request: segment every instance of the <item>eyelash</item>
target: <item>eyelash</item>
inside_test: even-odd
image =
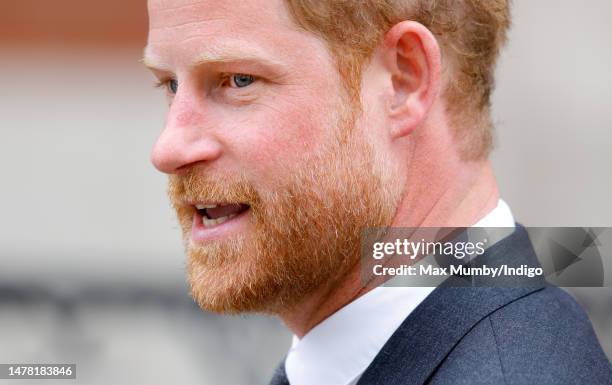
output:
[[[230,88],[246,88],[253,84],[254,83],[260,79],[256,77],[256,76],[248,74],[240,73],[226,73],[228,74],[223,74],[221,81],[221,85],[224,85],[229,82],[230,83],[232,82],[234,77],[239,76],[241,76],[250,78],[251,82],[247,85],[243,87],[235,86],[236,87],[229,85]]]
[[[247,86],[243,87],[229,87],[232,88],[246,88],[261,79],[253,75],[238,73],[228,73],[222,75],[220,83],[222,85],[232,81],[232,77],[239,75],[246,76],[250,76],[253,82]],[[173,93],[170,87],[170,82],[176,79],[169,78],[167,79],[163,79],[155,82],[153,87],[160,88],[165,88],[169,93]]]
[[[155,81],[154,83],[154,87],[157,88],[164,88],[168,91],[170,91],[170,81],[174,80],[172,79],[162,79],[164,80]]]

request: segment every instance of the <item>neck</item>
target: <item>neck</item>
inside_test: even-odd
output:
[[[448,178],[437,178],[429,173],[424,180],[436,180],[438,183],[416,184],[428,192],[407,191],[399,206],[392,226],[397,227],[470,227],[496,207],[499,197],[498,190],[489,160],[460,165],[454,170],[447,170]],[[322,287],[311,294],[299,305],[280,314],[279,315],[290,330],[297,336],[301,338],[318,324],[346,305],[375,288],[362,285],[360,277],[360,264],[358,259],[356,265],[338,282]],[[420,199],[410,199],[416,196]]]
[[[429,198],[427,207],[424,201],[418,202],[407,200],[403,202],[404,206],[400,212],[404,214],[403,218],[399,219],[399,223],[406,227],[469,227],[477,222],[496,207],[499,199],[499,193],[490,161],[471,163],[456,171],[452,184],[447,186],[442,185],[432,186],[430,192],[437,189],[438,193]],[[420,215],[412,215],[420,212]],[[457,183],[458,179],[462,182]]]

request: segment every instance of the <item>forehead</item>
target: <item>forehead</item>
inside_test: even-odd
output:
[[[292,50],[303,48],[307,49],[308,44],[320,45],[310,34],[300,29],[292,20],[282,0],[148,0],[149,16],[149,35],[146,57],[160,57],[167,61],[177,61],[194,55],[211,54],[228,54],[223,51],[248,51],[253,54],[282,56]]]

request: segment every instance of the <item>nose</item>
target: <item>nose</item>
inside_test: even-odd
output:
[[[152,163],[158,170],[167,174],[177,174],[188,165],[200,162],[210,162],[220,157],[222,150],[221,144],[213,134],[206,126],[203,113],[194,106],[175,99],[168,113],[165,127],[154,146],[151,156]]]

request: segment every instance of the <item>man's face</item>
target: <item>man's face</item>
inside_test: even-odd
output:
[[[262,311],[277,312],[292,306],[321,285],[334,283],[359,261],[359,238],[362,227],[389,225],[401,195],[391,169],[368,139],[363,127],[369,118],[350,106],[333,61],[324,43],[313,35],[298,28],[290,18],[281,0],[223,1],[149,0],[150,29],[145,61],[166,87],[170,103],[166,125],[153,150],[152,160],[156,167],[170,175],[169,194],[182,228],[188,256],[188,271],[193,295],[203,308],[221,312]]]

